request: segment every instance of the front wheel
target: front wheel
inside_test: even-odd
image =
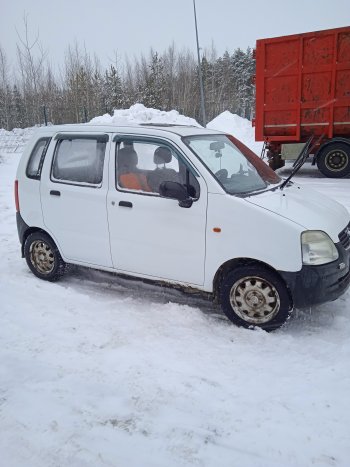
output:
[[[220,292],[220,299],[222,308],[227,317],[236,325],[246,327],[259,327],[267,331],[272,331],[282,326],[288,319],[292,310],[292,304],[285,284],[281,278],[276,274],[268,269],[260,266],[243,266],[230,271],[223,279]]]
[[[327,177],[334,178],[341,178],[346,176],[350,174],[350,145],[344,143],[338,142],[339,143],[334,142],[321,149],[317,157],[317,166],[321,173]]]
[[[56,245],[48,235],[39,231],[29,235],[26,240],[24,246],[24,253],[27,264],[33,274],[42,279],[53,282],[58,280],[65,273],[67,265],[63,260]]]

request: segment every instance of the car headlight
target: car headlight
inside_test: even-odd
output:
[[[328,263],[337,260],[339,256],[336,248],[333,241],[331,239],[325,232],[321,231],[304,231],[301,236],[302,256],[303,264],[310,265],[319,265]]]

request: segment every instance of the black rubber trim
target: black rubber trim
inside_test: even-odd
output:
[[[334,301],[344,293],[350,287],[350,250],[345,250],[341,243],[336,244],[339,255],[339,259],[325,265],[315,266],[304,265],[300,271],[296,272],[292,272],[278,271],[287,284],[291,292],[294,306],[303,308],[318,304]]]
[[[47,151],[48,148],[52,138],[50,137],[44,137],[37,140],[37,141],[32,151],[27,164],[26,171],[26,176],[31,179],[38,180],[42,179],[41,178],[41,174],[44,161]],[[41,141],[46,141],[46,143],[42,151],[42,152],[38,166],[37,174],[33,174],[29,173],[29,167],[34,156],[36,152],[38,146]]]
[[[66,140],[85,139],[89,139],[96,140],[99,142],[103,142],[107,143],[109,140],[109,135],[107,134],[95,133],[87,133],[83,132],[85,133],[57,133],[54,138],[56,140]]]
[[[16,212],[16,217],[17,229],[19,240],[22,246],[24,237],[25,232],[29,229],[29,226],[26,224],[21,216],[20,212]]]

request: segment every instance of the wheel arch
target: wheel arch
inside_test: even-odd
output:
[[[220,289],[223,277],[230,271],[238,267],[243,266],[248,266],[257,265],[265,268],[271,272],[275,274],[282,280],[286,287],[290,300],[292,306],[293,304],[293,300],[291,291],[286,282],[280,273],[270,265],[262,261],[251,258],[241,257],[243,258],[234,258],[227,261],[220,266],[216,272],[213,281],[213,293],[215,302],[219,304]]]
[[[347,177],[350,173],[350,139],[342,137],[337,137],[328,141],[321,146],[314,157],[313,164],[317,164],[319,171],[325,176],[331,178],[340,178]]]
[[[21,254],[23,259],[24,257],[24,246],[28,236],[36,232],[41,232],[47,235],[56,246],[58,248],[56,243],[52,236],[46,231],[44,229],[37,227],[30,227],[24,231],[22,239],[21,248]]]
[[[318,158],[320,153],[327,147],[335,143],[343,143],[348,145],[350,149],[350,139],[342,137],[336,137],[327,141],[323,144],[321,144],[314,156],[315,163]]]

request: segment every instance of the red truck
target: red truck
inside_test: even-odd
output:
[[[255,53],[256,63],[256,95],[255,140],[264,141],[270,165],[274,170],[284,165],[286,159],[295,159],[303,145],[310,137],[314,137],[312,146],[313,162],[326,177],[344,177],[350,174],[350,27],[339,28],[287,36],[257,40]]]

